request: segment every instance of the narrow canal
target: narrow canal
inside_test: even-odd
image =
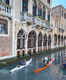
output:
[[[37,67],[38,69],[39,64],[43,61],[41,60],[46,56],[41,56],[35,57],[32,59],[32,63],[27,67],[23,69],[16,71],[12,73],[10,73],[8,68],[0,69],[0,80],[66,80],[66,68],[65,70],[62,66],[62,62],[61,64],[62,61],[61,58],[63,53],[65,52],[63,51],[59,51],[61,52],[54,53],[49,56],[55,55],[53,56],[55,56],[55,60],[53,64],[47,69],[46,70],[41,72],[37,74],[34,73],[34,71]]]

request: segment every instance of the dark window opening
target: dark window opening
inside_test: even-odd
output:
[[[8,34],[8,24],[7,20],[0,19],[0,34]]]
[[[28,0],[23,0],[22,4],[23,2],[22,7],[23,12],[27,12],[28,10]]]
[[[47,1],[50,5],[50,0],[48,0]]]
[[[21,29],[17,35],[17,49],[24,49],[25,47],[25,35],[23,30]]]
[[[37,5],[35,0],[34,0],[33,7],[33,16],[36,16],[37,14]]]
[[[43,18],[45,21],[45,14],[46,14],[44,10],[43,12]]]

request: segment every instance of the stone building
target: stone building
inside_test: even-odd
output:
[[[52,9],[52,4],[52,0],[0,0],[0,56],[16,56],[18,52],[20,54],[24,53],[27,54],[29,52],[34,53],[39,51],[43,51],[48,49],[53,48],[63,47],[65,45],[66,35],[65,36],[66,32],[65,29],[66,23],[65,25],[66,20],[65,13],[65,9],[60,5]],[[51,11],[52,10],[52,13]]]
[[[12,8],[11,5],[11,1],[7,0],[0,0],[0,56],[7,56],[12,55],[12,16],[11,12]]]
[[[20,54],[24,53],[28,53],[30,51],[32,53],[38,52],[38,51],[47,49],[51,48],[52,43],[51,45],[52,40],[51,42],[52,35],[51,32],[52,34],[52,29],[50,25],[51,23],[51,10],[52,0],[0,0],[0,56],[14,56],[18,54],[16,53],[20,53]]]
[[[50,24],[51,19],[50,15],[51,17],[51,2],[53,1],[49,0],[14,0],[13,3],[13,12],[14,10],[13,15],[13,41],[12,45],[13,43],[12,47],[13,45],[12,49],[13,47],[12,51],[13,55],[15,55],[19,52],[20,54],[24,53],[28,53],[29,52],[34,53],[41,50],[45,50],[46,49],[51,48],[51,31],[50,33],[51,29]]]
[[[61,5],[59,5],[53,8],[52,9],[52,15],[51,13],[52,18],[51,22],[53,23],[51,23],[53,26],[53,33],[52,31],[53,39],[52,43],[53,41],[53,48],[59,47],[63,47],[65,45],[65,41],[66,33],[65,35],[66,31],[66,29],[65,31],[66,26],[64,14],[64,10],[65,10],[63,6]]]

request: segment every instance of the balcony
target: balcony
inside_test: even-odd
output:
[[[49,29],[50,26],[51,25],[44,20],[36,17],[33,17],[33,27],[38,27],[42,28]]]
[[[43,20],[42,19],[41,26],[44,28],[46,28],[46,22]]]
[[[26,22],[28,25],[32,25],[32,28],[39,28],[43,29],[41,28],[49,29],[50,25],[50,24],[46,22],[46,21],[42,19],[37,16],[35,17],[31,17],[33,16],[26,13],[24,13],[24,16],[21,12],[20,21],[21,19],[22,23]]]
[[[35,18],[35,22],[36,26],[41,26],[41,22],[40,18]]]
[[[11,16],[11,6],[7,5],[6,3],[0,2],[0,15],[6,16],[10,18],[11,18],[12,14]]]
[[[29,24],[32,24],[32,18],[34,18],[30,15],[26,13],[23,14],[25,15],[21,14],[20,19],[20,20]]]

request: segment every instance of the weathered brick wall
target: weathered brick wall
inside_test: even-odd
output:
[[[0,56],[8,56],[12,55],[12,21],[10,21],[9,28],[9,36],[0,36]]]

